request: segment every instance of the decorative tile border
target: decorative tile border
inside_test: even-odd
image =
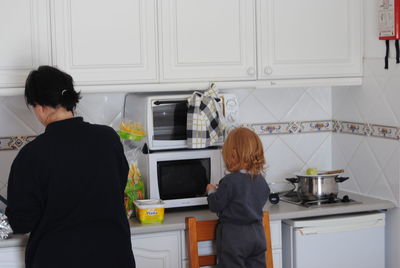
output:
[[[0,151],[18,150],[28,143],[33,140],[36,136],[14,136],[12,137],[0,137]]]
[[[318,120],[314,121],[298,121],[258,124],[249,124],[247,126],[253,129],[258,135],[276,135],[285,134],[308,133],[328,132],[332,132],[366,136],[396,140],[400,140],[400,129],[399,127],[374,124],[353,122],[336,120]]]
[[[400,138],[400,129],[399,127],[379,125],[366,123],[359,123],[344,121],[334,121],[334,127],[333,131],[342,133],[359,135],[390,139],[399,140]]]
[[[251,127],[257,134],[262,135],[270,135],[289,134],[302,133],[325,132],[329,132],[333,131],[333,120],[325,120],[321,121],[296,121],[286,122],[258,124],[250,124],[246,126]]]
[[[375,124],[344,121],[336,120],[316,120],[314,121],[296,121],[272,123],[266,123],[246,124],[245,126],[253,129],[258,135],[274,135],[291,134],[308,133],[331,132],[341,133],[389,139],[396,140],[400,140],[400,127],[379,125]],[[28,143],[33,140],[36,136],[16,136],[12,137],[0,137],[0,151],[13,150],[18,150]]]

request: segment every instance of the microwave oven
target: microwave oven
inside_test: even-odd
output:
[[[147,154],[142,154],[139,158],[138,164],[143,176],[144,180],[147,198],[154,199],[162,199],[165,203],[165,208],[170,208],[194,206],[207,205],[206,190],[207,183],[217,184],[223,175],[221,149],[197,149],[195,150],[187,150],[165,151]]]
[[[193,92],[188,93],[174,95],[158,93],[130,93],[126,95],[124,106],[124,118],[143,124],[147,133],[145,140],[147,146],[150,151],[177,149],[187,148],[187,122],[188,100]],[[238,122],[239,104],[234,94],[220,94],[217,103],[219,104],[226,120],[226,129],[237,126]],[[214,145],[218,146],[223,144],[223,136]]]

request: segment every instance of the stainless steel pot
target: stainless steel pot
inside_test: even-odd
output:
[[[308,201],[322,200],[323,199],[337,198],[338,192],[338,183],[342,182],[350,178],[347,177],[341,177],[337,174],[329,174],[327,175],[296,175],[296,178],[287,178],[287,180],[294,184],[297,183],[297,192],[298,196],[301,200]]]

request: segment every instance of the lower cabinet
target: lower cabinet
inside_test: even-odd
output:
[[[142,234],[136,234],[132,235],[132,247],[136,263],[136,267],[145,268],[189,268],[187,253],[187,249],[186,234],[185,230],[178,230],[176,231],[158,232]],[[24,259],[25,247],[0,247],[0,268],[25,268]],[[281,229],[281,221],[271,221],[271,230],[273,254],[274,268],[282,268],[282,252]],[[199,255],[205,255],[216,252],[215,243],[208,241],[199,243]]]
[[[145,268],[180,268],[182,259],[180,247],[181,245],[181,231],[173,231],[169,232],[162,232],[147,234],[132,235],[132,245],[136,263],[136,267]]]
[[[24,268],[25,266],[24,258],[25,254],[25,248],[23,247],[2,247],[4,248],[0,248],[0,267],[3,268]]]

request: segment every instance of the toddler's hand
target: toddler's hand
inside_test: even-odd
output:
[[[217,187],[217,186],[212,184],[208,184],[206,187],[206,191],[208,195],[209,194],[216,191]]]

